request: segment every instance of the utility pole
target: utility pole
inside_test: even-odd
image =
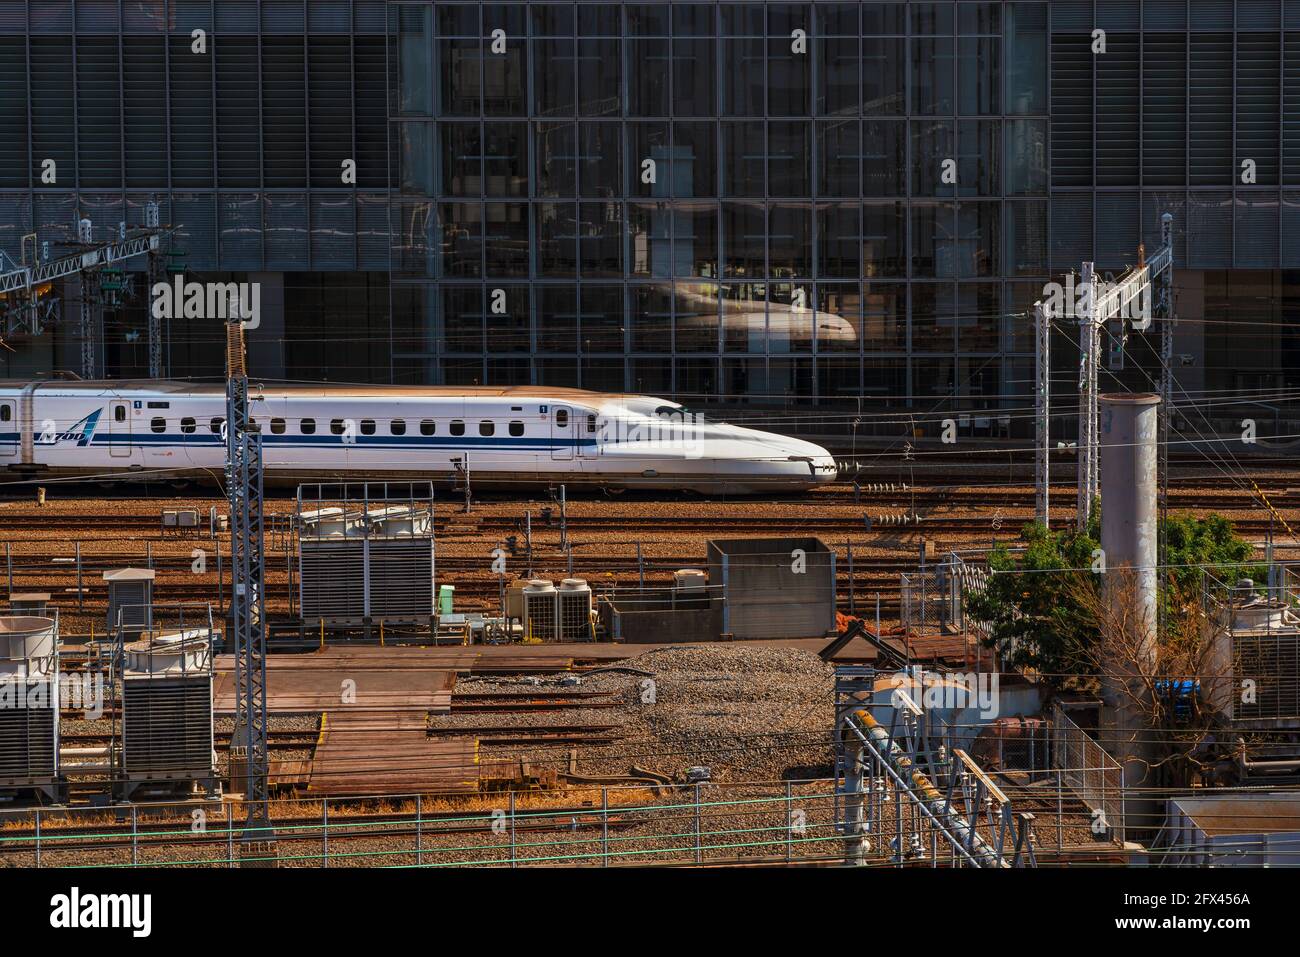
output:
[[[1051,322],[1047,307],[1040,301],[1033,306],[1036,351],[1035,358],[1036,381],[1035,394],[1035,462],[1036,518],[1045,528],[1050,526],[1050,368]]]
[[[1100,322],[1097,315],[1096,280],[1094,264],[1086,261],[1082,266],[1078,324],[1080,337],[1079,424],[1078,452],[1077,527],[1081,532],[1087,528],[1098,489],[1098,461],[1097,438],[1098,416],[1098,355],[1100,348]]]
[[[246,749],[245,828],[241,841],[242,856],[251,863],[273,867],[275,852],[269,814],[266,690],[266,639],[264,610],[263,501],[262,437],[250,414],[241,311],[237,296],[233,296],[227,324],[227,482],[230,512],[232,583],[232,629],[234,633],[237,680],[237,715],[232,739]]]
[[[1078,299],[1080,338],[1078,508],[1078,529],[1084,531],[1092,515],[1092,507],[1099,494],[1099,469],[1098,374],[1100,358],[1100,335],[1107,322],[1119,322],[1113,338],[1120,352],[1112,357],[1112,368],[1122,368],[1124,341],[1129,323],[1135,331],[1146,331],[1154,317],[1152,301],[1160,290],[1169,302],[1161,307],[1163,316],[1172,316],[1172,216],[1166,213],[1162,218],[1162,249],[1149,260],[1140,246],[1138,265],[1117,282],[1105,284],[1104,290],[1099,290],[1093,262],[1084,262]],[[1172,378],[1169,372],[1173,357],[1172,322],[1162,324],[1161,353],[1165,371],[1160,386],[1162,434],[1165,428],[1164,420],[1171,415]]]

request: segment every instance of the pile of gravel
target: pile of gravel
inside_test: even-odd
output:
[[[636,753],[639,766],[678,777],[691,766],[709,767],[714,780],[775,780],[786,776],[808,777],[826,773],[831,760],[830,737],[833,721],[833,668],[813,654],[788,648],[739,644],[680,645],[650,652],[628,663],[653,674],[653,700],[649,702],[644,678],[626,682],[623,699],[629,737],[624,750]]]

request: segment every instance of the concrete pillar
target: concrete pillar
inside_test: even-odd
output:
[[[1139,798],[1129,790],[1148,787],[1149,762],[1155,751],[1150,742],[1152,732],[1146,717],[1147,691],[1141,676],[1152,674],[1156,661],[1158,562],[1158,396],[1151,394],[1111,394],[1100,396],[1099,421],[1101,516],[1101,545],[1105,560],[1103,599],[1112,610],[1124,610],[1123,622],[1130,633],[1121,660],[1106,662],[1103,684],[1103,744],[1123,767],[1125,826],[1128,833],[1145,831],[1158,826],[1159,803]]]

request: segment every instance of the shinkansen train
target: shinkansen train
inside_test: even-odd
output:
[[[798,439],[705,419],[670,401],[643,395],[612,395],[574,389],[535,387],[409,387],[252,384],[250,388],[250,416],[262,435],[266,483],[286,485],[357,478],[456,481],[467,472],[474,488],[559,484],[620,489],[682,490],[711,494],[754,494],[808,490],[837,477],[836,462],[824,448]],[[225,386],[175,382],[51,380],[0,383],[0,469],[15,477],[71,476],[114,481],[129,472],[148,479],[219,481],[225,465]]]

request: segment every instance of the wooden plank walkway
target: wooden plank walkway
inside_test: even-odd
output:
[[[363,712],[345,709],[325,713],[323,727],[315,752],[307,791],[308,795],[325,796],[393,794],[472,793],[479,790],[479,749],[476,737],[432,738],[427,735],[424,718],[408,712]]]

